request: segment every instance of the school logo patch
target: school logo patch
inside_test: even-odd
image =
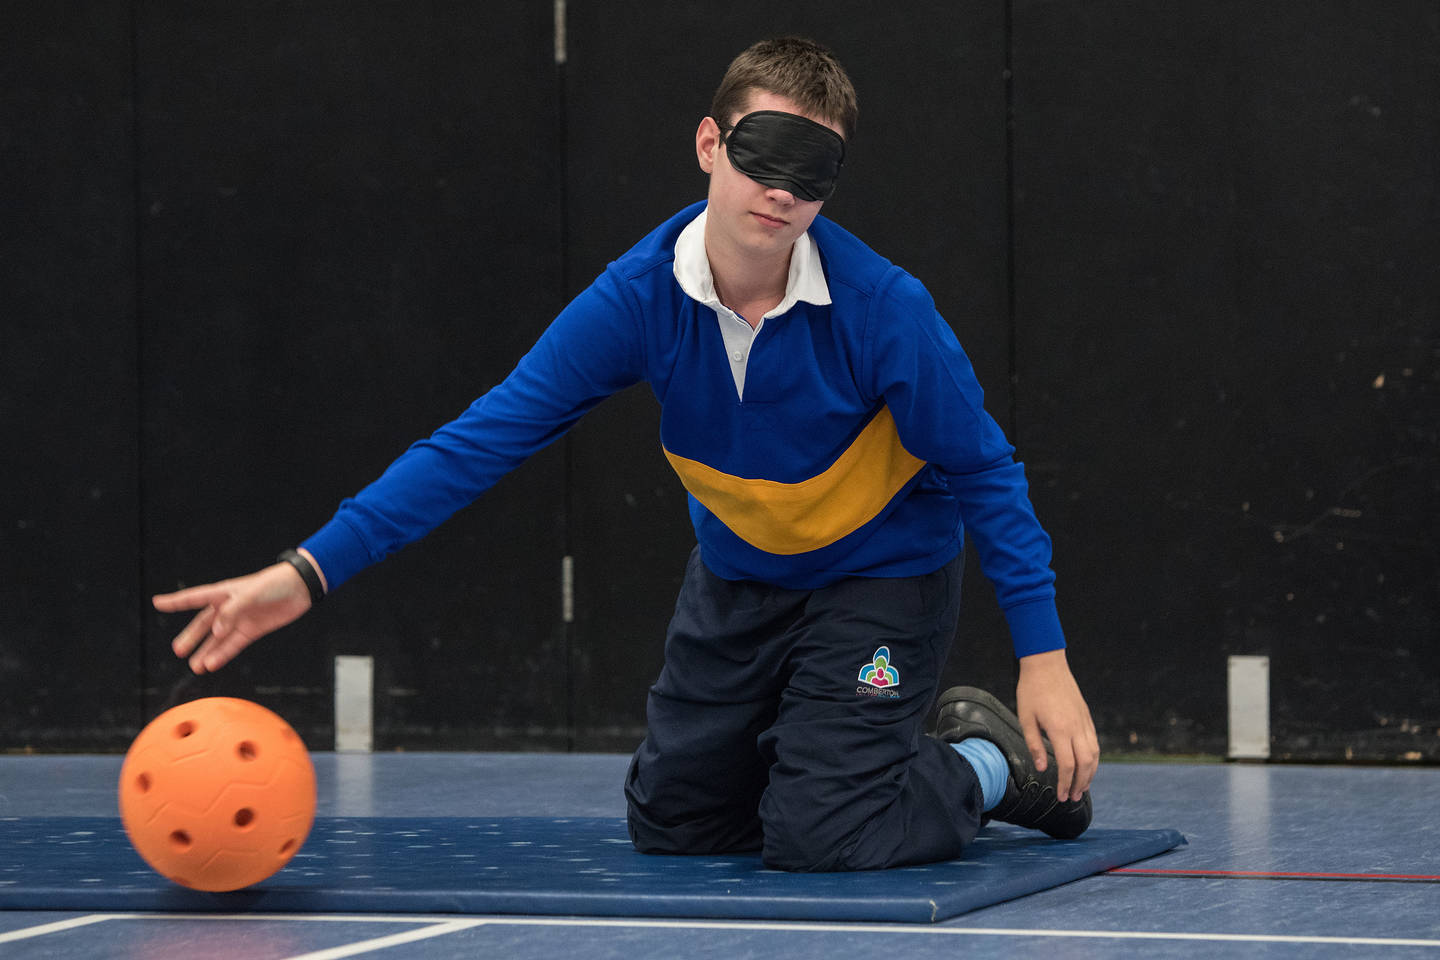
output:
[[[890,652],[887,646],[881,646],[874,653],[871,661],[861,668],[857,679],[866,687],[857,687],[856,693],[862,695],[899,698],[900,674],[890,661]]]

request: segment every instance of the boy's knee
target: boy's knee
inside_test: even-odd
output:
[[[760,811],[764,836],[762,859],[767,868],[797,872],[829,872],[867,869],[874,865],[855,862],[855,836],[863,829],[866,817],[856,804],[827,805],[812,793],[797,790],[780,791],[772,788],[762,801]]]
[[[762,860],[766,868],[794,872],[833,872],[854,869],[843,862],[834,849],[828,844],[800,834],[766,828],[764,835]]]
[[[649,854],[703,855],[758,850],[761,845],[761,830],[758,818],[739,814],[733,811],[717,814],[702,814],[674,822],[666,820],[632,802],[629,806],[627,817],[628,834],[637,852]]]

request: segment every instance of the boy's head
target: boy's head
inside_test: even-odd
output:
[[[757,91],[767,91],[794,102],[807,114],[819,116],[839,128],[846,138],[853,136],[858,116],[858,104],[854,88],[845,70],[827,49],[813,41],[798,36],[759,41],[732,61],[713,97],[709,115],[722,127],[730,124],[747,109],[751,98]]]
[[[828,51],[811,41],[794,37],[760,42],[734,59],[713,99],[711,114],[703,118],[695,134],[699,167],[710,176],[705,246],[714,271],[718,255],[723,261],[757,263],[768,260],[784,265],[795,240],[807,230],[835,186],[844,155],[844,137],[853,130],[858,111],[853,87],[843,69]]]

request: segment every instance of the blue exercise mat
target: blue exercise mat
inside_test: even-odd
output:
[[[0,908],[105,911],[194,911],[447,913],[935,922],[1153,856],[1185,842],[1174,830],[1092,830],[1077,840],[1055,841],[1036,833],[992,824],[980,833],[965,860],[857,873],[797,874],[764,869],[757,854],[689,857],[641,855],[631,847],[624,820],[609,818],[318,818],[303,849],[283,870],[253,887],[230,893],[205,893],[180,887],[155,874],[134,852],[117,818],[0,818]]]

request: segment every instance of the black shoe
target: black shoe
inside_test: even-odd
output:
[[[1038,829],[1057,839],[1072,839],[1081,835],[1092,822],[1092,802],[1088,790],[1079,801],[1058,802],[1058,780],[1057,765],[1048,740],[1044,743],[1049,762],[1044,773],[1037,771],[1017,717],[992,695],[976,688],[963,686],[948,689],[940,696],[934,737],[955,744],[966,738],[977,737],[993,742],[1006,757],[1010,772],[1003,799],[986,816],[1023,827]]]

